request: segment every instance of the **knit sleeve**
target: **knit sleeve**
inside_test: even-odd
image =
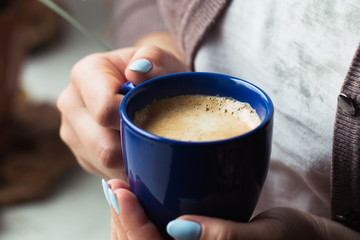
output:
[[[346,96],[348,103],[355,111],[349,111],[345,108],[341,106],[341,100],[339,97],[339,103],[336,115],[333,143],[332,176],[331,203],[332,219],[357,230],[360,230],[360,111],[360,96],[359,92],[360,88],[360,44],[359,46],[346,77],[341,92],[341,96]]]
[[[163,0],[158,0],[160,9],[167,25],[177,41],[179,48],[183,55],[185,61],[189,66],[193,67],[193,63],[196,52],[201,42],[208,31],[212,27],[216,20],[230,1],[226,0],[208,0],[204,1],[200,0],[175,1]]]
[[[159,31],[165,31],[166,29],[165,25],[162,19],[156,0],[118,0],[114,2],[114,7],[111,25],[111,41],[113,46],[117,48],[124,47],[132,46],[138,39],[147,34],[152,32]]]

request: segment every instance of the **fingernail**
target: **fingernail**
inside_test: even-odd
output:
[[[110,189],[108,185],[104,179],[102,179],[102,185],[104,193],[104,194],[109,205],[110,206],[111,206],[111,202],[109,194],[109,191]]]
[[[120,213],[119,206],[116,198],[114,194],[110,188],[108,191],[110,197],[111,203],[111,204],[117,213],[118,214]]]
[[[130,64],[129,69],[135,71],[143,73],[147,73],[152,68],[152,64],[149,60],[145,59],[139,59]]]
[[[168,223],[167,228],[167,233],[174,238],[181,240],[195,240],[199,238],[201,231],[201,227],[198,223],[190,221],[180,219],[176,219]]]

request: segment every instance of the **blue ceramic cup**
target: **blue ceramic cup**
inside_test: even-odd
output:
[[[271,150],[274,108],[270,99],[266,93],[249,82],[230,76],[212,73],[200,73],[192,72],[166,75],[152,79],[141,84],[128,92],[125,96],[120,107],[121,121],[121,137],[124,161],[129,184],[132,191],[138,198],[151,220],[163,231],[168,222],[184,214],[194,214],[245,222],[249,220],[255,207],[267,173]],[[205,142],[187,142],[168,139],[151,134],[133,124],[134,114],[156,99],[188,94],[219,95],[233,98],[242,102],[247,102],[255,109],[261,120],[261,124],[253,130],[242,135],[224,140]]]

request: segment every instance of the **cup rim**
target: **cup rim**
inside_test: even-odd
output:
[[[138,85],[127,93],[122,100],[120,107],[120,121],[122,121],[133,131],[138,133],[146,138],[159,142],[163,142],[168,144],[187,145],[198,145],[217,144],[236,140],[244,138],[249,135],[253,134],[261,128],[265,127],[272,118],[274,113],[274,107],[271,99],[262,89],[255,85],[243,79],[238,78],[230,75],[208,72],[183,72],[179,73],[168,74],[164,75],[150,79]],[[156,135],[144,130],[139,127],[134,123],[130,119],[125,109],[125,105],[132,93],[143,87],[148,85],[155,81],[158,81],[165,78],[180,76],[207,75],[215,75],[232,79],[243,82],[250,85],[256,89],[264,95],[268,103],[269,109],[264,119],[257,127],[243,134],[235,136],[230,138],[208,141],[186,141],[171,139],[163,137]]]

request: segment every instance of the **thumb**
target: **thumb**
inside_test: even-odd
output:
[[[188,67],[181,60],[171,53],[163,49],[153,45],[149,45],[140,48],[136,51],[131,60],[125,71],[125,75],[128,80],[135,85],[137,85],[149,79],[159,76],[172,73],[183,72],[188,71]]]
[[[240,239],[241,233],[241,225],[246,225],[230,221],[220,219],[198,216],[188,216],[183,216],[168,223],[167,227],[167,231],[169,235],[176,239],[181,240],[192,240],[231,239]]]
[[[321,225],[314,217],[298,210],[286,208],[274,208],[259,214],[247,223],[241,223],[220,219],[191,215],[183,216],[169,223],[167,227],[168,234],[179,240],[185,240],[197,239],[201,240],[210,239],[245,239],[260,240],[265,239],[269,240],[282,239],[291,239],[295,240],[300,239],[321,239],[321,235],[317,226]]]
[[[167,231],[170,236],[179,240],[205,240],[220,239],[224,240],[231,239],[242,239],[263,240],[287,239],[282,237],[280,226],[275,226],[277,225],[276,221],[272,222],[272,220],[268,221],[263,221],[263,219],[253,222],[243,223],[222,219],[190,215],[186,215],[170,222],[167,226]]]

